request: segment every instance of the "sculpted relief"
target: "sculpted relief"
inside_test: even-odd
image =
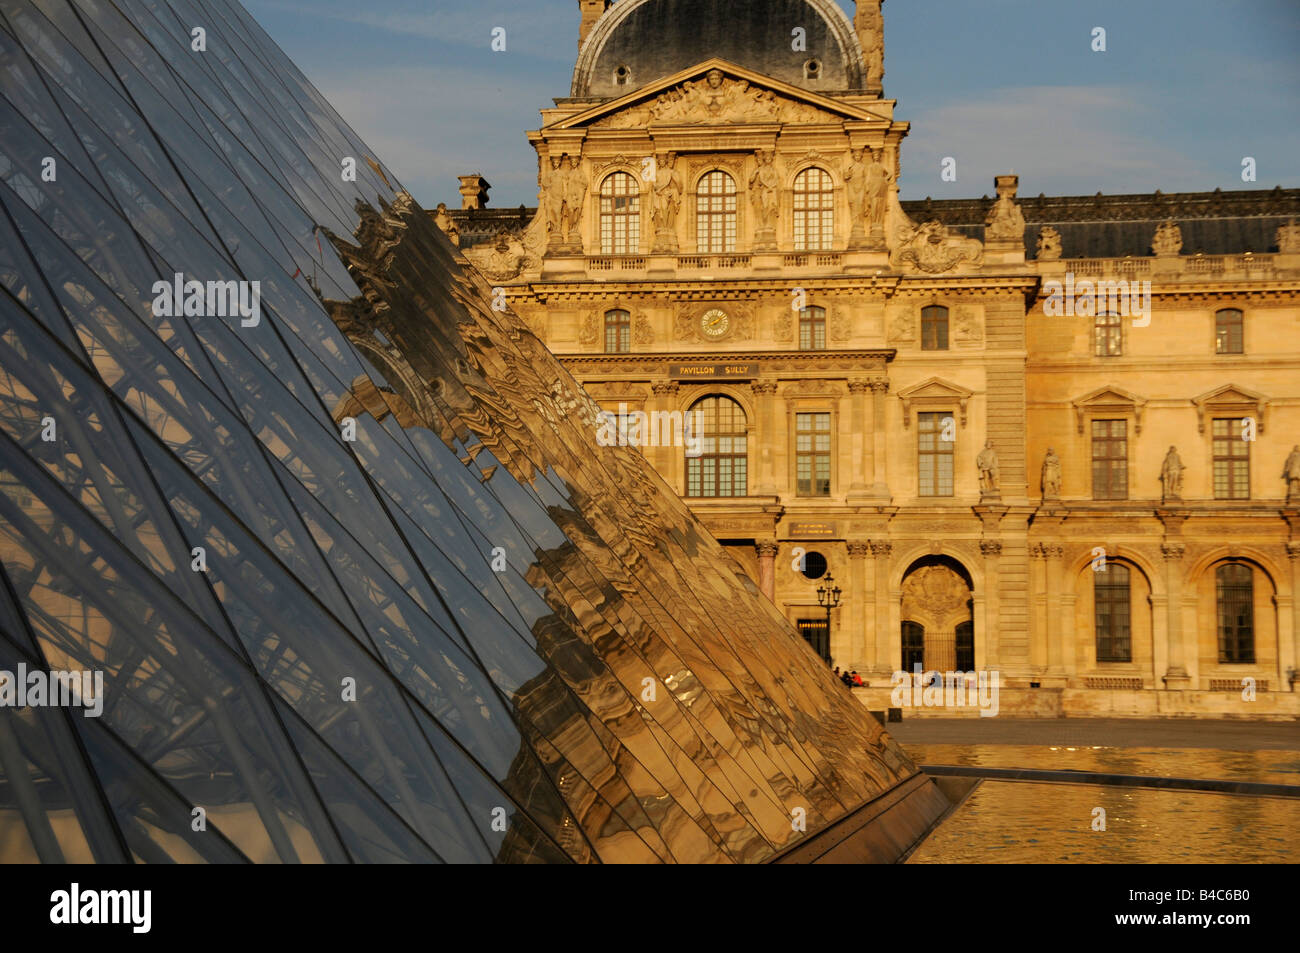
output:
[[[977,267],[983,262],[984,245],[977,240],[957,234],[949,234],[946,226],[936,220],[918,225],[905,224],[899,229],[895,246],[891,256],[891,265],[897,268],[909,263],[922,272],[933,274],[951,270],[964,262]]]
[[[609,128],[635,128],[653,124],[711,122],[758,122],[815,123],[827,121],[827,116],[815,107],[780,97],[770,91],[753,87],[746,81],[727,78],[720,70],[713,69],[702,80],[686,82],[665,92],[650,102],[599,120],[593,126]]]

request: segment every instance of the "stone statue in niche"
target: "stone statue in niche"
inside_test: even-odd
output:
[[[1162,465],[1161,472],[1161,477],[1163,492],[1163,500],[1168,501],[1181,500],[1184,468],[1175,446],[1171,445]]]
[[[1295,445],[1284,465],[1282,476],[1287,482],[1287,494],[1286,499],[1288,503],[1295,503],[1300,502],[1300,445]]]
[[[977,456],[976,465],[979,472],[981,495],[998,496],[999,468],[998,457],[991,437]]]
[[[1060,459],[1055,453],[1053,448],[1049,447],[1046,453],[1042,468],[1042,491],[1044,499],[1059,499],[1061,488],[1062,471]]]

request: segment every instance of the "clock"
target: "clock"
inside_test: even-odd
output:
[[[702,334],[710,338],[718,338],[725,334],[729,328],[730,322],[729,314],[717,308],[706,311],[700,318],[700,329]]]

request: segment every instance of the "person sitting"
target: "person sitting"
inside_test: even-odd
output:
[[[853,681],[849,673],[846,670],[840,677],[842,682],[849,687],[853,687]]]
[[[854,686],[859,687],[865,687],[863,680],[856,670],[853,670],[850,674]]]

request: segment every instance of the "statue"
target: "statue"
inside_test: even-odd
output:
[[[976,464],[979,471],[981,490],[982,495],[996,495],[998,490],[999,473],[998,458],[991,438],[986,440],[985,448],[977,455]]]
[[[1053,448],[1049,447],[1045,456],[1042,468],[1042,491],[1044,499],[1054,499],[1059,498],[1061,487],[1061,460],[1055,453]]]
[[[1161,478],[1163,489],[1163,497],[1164,501],[1180,500],[1182,487],[1184,467],[1174,445],[1171,445],[1162,465]]]
[[[1300,503],[1300,445],[1295,445],[1284,465],[1282,476],[1287,482],[1287,494],[1286,499],[1288,503]]]
[[[1041,261],[1055,261],[1060,259],[1062,254],[1061,236],[1058,230],[1049,225],[1044,225],[1039,232],[1036,245],[1036,258]]]
[[[867,200],[868,179],[867,166],[863,159],[863,149],[852,149],[850,156],[850,161],[842,172],[846,190],[852,233],[859,236],[862,232]]]
[[[676,219],[680,209],[683,190],[680,176],[675,168],[677,154],[670,152],[664,157],[664,161],[656,167],[654,188],[655,202],[653,217],[656,228],[656,234],[675,238]]]
[[[878,232],[882,234],[888,205],[889,190],[895,176],[881,163],[882,150],[871,151],[872,163],[867,167],[866,198],[866,216],[869,227],[873,233]]]
[[[579,230],[582,207],[585,201],[587,186],[586,176],[569,155],[565,154],[562,161],[561,176],[563,198],[562,225],[563,242],[568,243],[572,234]]]
[[[1014,201],[1017,191],[1018,177],[1013,175],[995,177],[996,189],[998,198],[986,217],[986,240],[1015,241],[1023,242],[1025,220],[1020,208]]]
[[[758,232],[774,232],[778,208],[780,178],[773,164],[773,156],[771,152],[760,151],[757,155],[758,165],[750,179],[749,184]]]
[[[1300,254],[1300,227],[1292,217],[1287,223],[1278,227],[1275,232],[1275,240],[1280,254]]]
[[[551,156],[550,161],[550,171],[546,172],[544,165],[539,172],[539,184],[547,229],[551,242],[559,242],[562,238],[562,217],[564,198],[563,182],[564,178],[560,168],[561,160],[559,156]]]
[[[448,213],[447,207],[445,203],[440,202],[436,208],[436,212],[434,217],[436,226],[447,235],[453,245],[459,245],[459,232],[454,222]]]

